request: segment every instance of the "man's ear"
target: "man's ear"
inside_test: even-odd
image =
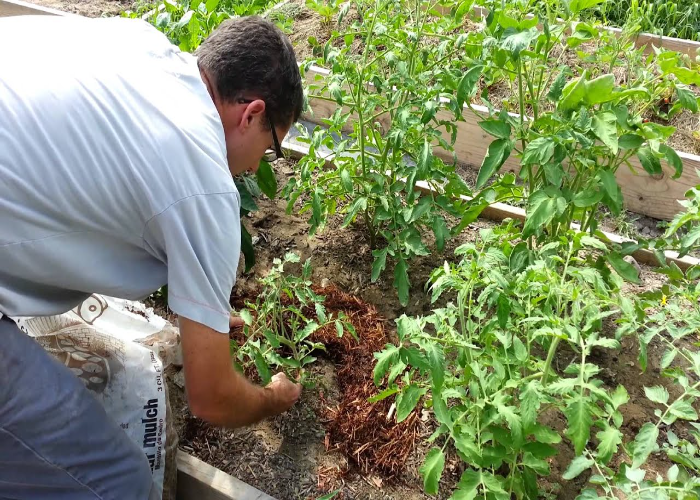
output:
[[[259,127],[264,118],[266,106],[264,100],[257,99],[248,104],[241,117],[241,126],[246,129],[252,126]]]

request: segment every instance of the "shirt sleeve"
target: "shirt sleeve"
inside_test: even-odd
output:
[[[173,312],[223,333],[229,333],[230,299],[240,255],[240,217],[238,192],[197,195],[178,201],[153,218],[145,225],[144,240],[148,249],[168,265],[168,303]]]

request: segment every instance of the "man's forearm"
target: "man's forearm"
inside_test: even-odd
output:
[[[276,406],[273,393],[267,389],[252,384],[241,374],[231,367],[228,373],[212,384],[211,395],[200,399],[208,401],[196,407],[190,404],[192,410],[195,415],[214,425],[231,428],[249,425],[274,414]],[[188,399],[193,402],[199,399],[188,394]]]
[[[271,384],[264,388],[251,384],[244,376],[235,370],[230,356],[228,335],[217,332],[203,325],[181,317],[179,321],[181,333],[187,395],[190,408],[193,414],[217,426],[236,427],[247,425],[267,417],[283,412],[293,404],[299,396],[301,388],[280,375],[275,375]]]

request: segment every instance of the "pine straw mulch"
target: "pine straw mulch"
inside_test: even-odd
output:
[[[324,343],[338,365],[337,378],[341,399],[336,407],[326,407],[328,421],[326,425],[332,445],[344,453],[366,473],[371,471],[380,472],[392,478],[403,472],[407,460],[418,438],[420,420],[416,411],[398,425],[392,416],[391,400],[387,399],[374,403],[367,400],[378,393],[373,381],[374,353],[382,349],[391,340],[384,327],[385,322],[378,314],[376,308],[356,297],[330,286],[323,288],[314,288],[315,292],[326,297],[325,306],[331,312],[344,312],[356,330],[360,342],[347,334],[339,339],[334,327],[328,326],[315,333],[315,340]]]
[[[418,413],[414,412],[402,422],[397,424],[394,419],[391,398],[370,404],[369,399],[379,392],[373,381],[374,354],[393,340],[385,328],[386,321],[378,313],[375,307],[350,294],[343,292],[333,285],[323,287],[312,286],[314,292],[325,297],[324,305],[328,313],[336,314],[343,312],[356,331],[359,341],[347,332],[339,338],[333,324],[317,330],[310,339],[326,345],[327,355],[335,364],[339,398],[338,402],[330,404],[322,398],[323,420],[327,433],[326,450],[337,449],[357,465],[364,474],[378,473],[389,479],[396,478],[405,471],[405,465],[410,454],[415,448],[421,422]],[[238,310],[245,306],[245,300],[255,298],[238,296],[231,304]],[[303,312],[309,319],[316,319],[314,309],[308,308]],[[241,342],[240,334],[232,333],[232,339]]]

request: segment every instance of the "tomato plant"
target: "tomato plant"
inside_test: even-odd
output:
[[[274,259],[272,268],[266,276],[260,280],[262,289],[255,302],[249,303],[247,308],[239,312],[245,323],[244,330],[245,342],[240,348],[232,344],[232,349],[241,366],[245,367],[254,365],[263,383],[267,384],[271,379],[272,369],[282,369],[295,379],[306,382],[305,367],[316,360],[314,351],[325,351],[324,345],[311,339],[314,332],[321,328],[331,325],[336,329],[338,336],[342,336],[346,331],[355,336],[354,327],[346,320],[345,315],[341,313],[334,317],[327,312],[323,304],[325,298],[312,290],[310,260],[303,263],[301,275],[297,276],[285,271],[285,265],[299,263],[299,255],[289,252],[281,259]]]
[[[683,467],[668,471],[668,477],[647,481],[644,466],[650,454],[658,449],[659,430],[681,419],[697,421],[697,414],[691,405],[700,396],[699,385],[687,372],[700,373],[698,353],[680,345],[680,341],[700,328],[700,314],[682,316],[681,310],[693,299],[679,288],[664,290],[674,301],[655,315],[647,315],[650,307],[660,302],[652,295],[632,299],[621,294],[622,279],[591,264],[596,260],[589,254],[606,251],[602,242],[584,233],[568,233],[530,255],[526,252],[513,223],[491,230],[484,230],[478,243],[464,245],[455,250],[461,261],[436,269],[430,280],[433,301],[447,297],[447,304],[426,317],[402,317],[397,320],[398,343],[376,354],[375,383],[384,389],[374,400],[396,396],[396,420],[402,421],[419,405],[431,409],[439,426],[429,440],[433,445],[421,469],[426,493],[437,494],[447,454],[455,453],[467,466],[452,498],[536,499],[543,495],[537,479],[550,473],[549,459],[559,453],[563,436],[575,453],[562,478],[569,481],[592,468],[591,483],[601,487],[584,489],[578,499],[615,498],[622,492],[629,498],[696,498],[700,485],[696,475],[696,449],[689,443],[671,439],[664,447],[670,459]],[[593,350],[619,350],[621,338],[639,333],[647,345],[656,335],[672,335],[662,362],[666,375],[681,387],[680,396],[671,399],[665,387],[655,386],[644,389],[650,404],[660,404],[656,421],[644,424],[631,441],[625,441],[622,427],[625,419],[622,408],[630,398],[624,386],[608,387],[598,376],[602,369],[594,362]],[[563,435],[546,423],[555,420],[558,414],[567,422]],[[621,453],[630,461],[615,467],[610,460]],[[668,368],[676,356],[684,361],[684,368]],[[557,368],[553,361],[565,353],[566,360]],[[640,366],[646,370],[646,356]]]
[[[338,108],[325,122],[326,128],[317,128],[308,140],[311,152],[299,162],[299,175],[285,187],[290,212],[299,201],[301,211],[310,213],[311,234],[323,229],[329,216],[344,214],[344,227],[360,220],[368,235],[374,258],[371,275],[374,282],[391,263],[400,302],[405,305],[409,297],[409,262],[414,257],[430,253],[425,240],[425,230],[433,233],[436,248],[441,252],[446,241],[472,221],[484,207],[507,191],[514,179],[476,193],[474,203],[460,200],[460,195],[474,194],[456,172],[451,154],[456,135],[455,118],[461,116],[462,105],[476,84],[471,74],[463,75],[445,62],[462,52],[466,37],[447,34],[459,25],[454,18],[447,16],[435,18],[431,3],[420,0],[411,1],[411,15],[406,15],[405,4],[391,0],[377,0],[370,2],[357,1],[353,3],[361,19],[344,32],[335,31],[329,41],[318,50],[324,55],[319,61],[331,71],[322,83],[309,85],[310,98],[332,103]],[[333,166],[326,169],[322,146],[333,150]],[[422,193],[416,189],[420,182],[432,187],[435,191]],[[352,42],[362,40],[363,50],[357,55]],[[446,214],[462,220],[451,227]]]
[[[479,171],[476,188],[485,187],[512,154],[520,159],[518,177],[525,183],[527,196],[527,217],[522,234],[532,245],[555,240],[576,221],[584,231],[594,234],[599,224],[599,207],[603,206],[616,216],[621,213],[624,199],[615,175],[620,168],[634,168],[630,160],[635,157],[647,175],[662,174],[662,162],[668,163],[675,179],[681,175],[683,166],[680,157],[666,142],[675,128],[644,121],[643,115],[662,96],[674,92],[678,97],[674,113],[683,108],[698,112],[697,100],[685,85],[696,82],[699,73],[684,66],[677,54],[664,52],[648,58],[627,76],[624,83],[619,83],[613,73],[630,50],[640,60],[640,51],[635,51],[630,41],[614,37],[597,27],[583,23],[560,23],[550,26],[547,19],[528,18],[519,11],[494,7],[486,21],[484,49],[479,55],[487,82],[504,77],[511,81],[516,103],[498,113],[489,102],[487,92],[482,96],[491,108],[491,116],[479,123],[483,130],[494,137]],[[602,49],[591,54],[579,53],[582,65],[563,64],[564,56],[584,43],[596,43]]]

